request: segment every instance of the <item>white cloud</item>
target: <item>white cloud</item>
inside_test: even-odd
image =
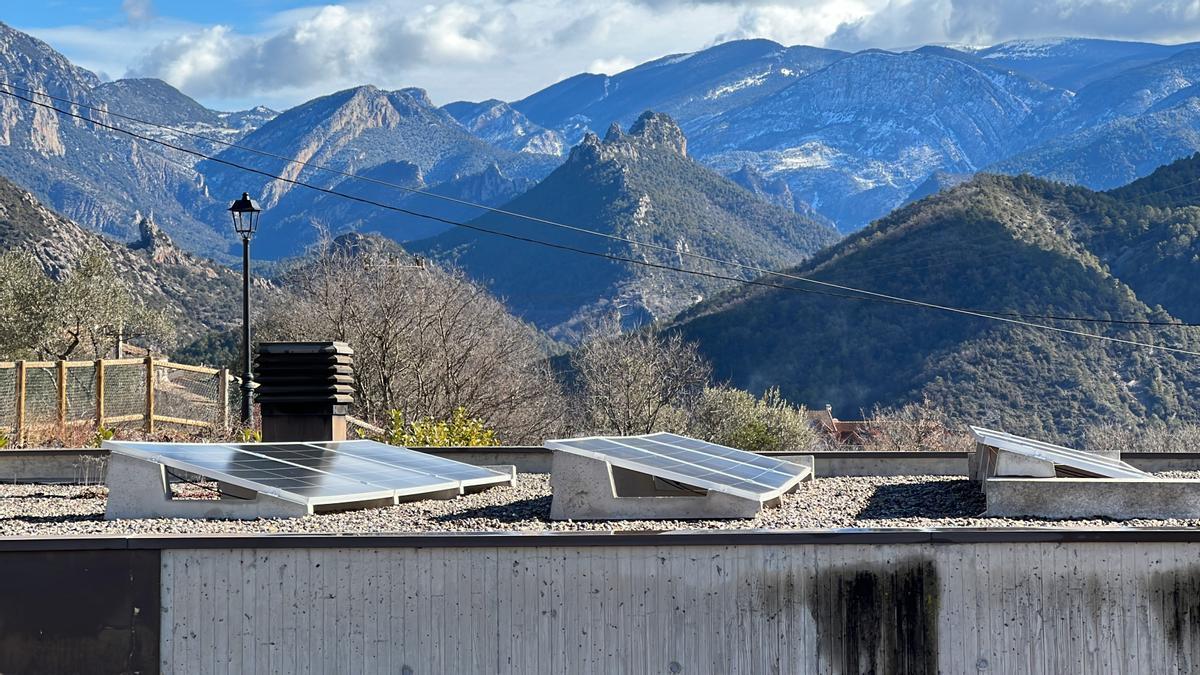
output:
[[[857,20],[843,24],[828,40],[829,46],[847,49],[915,45],[940,42],[988,44],[1019,38],[1073,36],[1170,42],[1194,40],[1200,35],[1200,3],[1195,0],[980,0],[889,0],[882,8]]]
[[[766,4],[744,8],[739,17],[736,28],[719,36],[720,41],[755,37],[771,39],[786,45],[802,44],[821,45],[841,26],[868,17],[881,3],[868,0],[846,0],[839,2],[816,1],[781,4]]]
[[[161,77],[208,104],[226,109],[262,103],[282,108],[333,90],[368,83],[387,88],[421,86],[439,103],[459,98],[519,98],[558,79],[584,71],[614,72],[669,53],[688,52],[731,39],[763,37],[787,44],[807,44],[854,50],[872,47],[893,48],[940,42],[991,43],[1013,38],[1071,35],[1164,41],[1194,40],[1200,37],[1200,0],[448,0],[358,0],[294,8],[267,16],[251,28],[185,24],[157,14],[151,0],[122,0],[126,22],[103,27],[66,26],[32,31],[84,66],[111,73]]]
[[[593,60],[587,67],[586,72],[611,75],[616,74],[635,66],[638,62],[623,56],[617,56],[610,58]]]
[[[273,29],[261,34],[241,34],[226,26],[201,27],[174,36],[143,51],[126,75],[160,77],[200,100],[235,105],[261,102],[290,104],[340,88],[370,83],[383,87],[425,86],[439,102],[460,98],[516,98],[551,83],[557,74],[593,70],[616,72],[669,51],[689,51],[711,44],[716,34],[712,27],[736,24],[737,9],[726,6],[648,7],[632,0],[490,0],[422,5],[418,0],[374,0],[290,11],[267,22]]]

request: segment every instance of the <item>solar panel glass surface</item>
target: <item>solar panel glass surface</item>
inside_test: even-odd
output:
[[[312,443],[313,446],[330,450],[339,454],[406,470],[437,478],[455,481],[468,485],[508,481],[510,476],[486,468],[464,463],[399,446],[395,446],[368,440]]]
[[[393,490],[400,494],[407,495],[417,493],[455,489],[460,486],[456,481],[392,465],[386,465],[352,456],[314,445],[313,444],[250,444],[233,446],[240,450],[263,456],[272,460],[310,469],[346,479]]]
[[[1056,445],[1003,432],[972,426],[971,430],[979,442],[987,446],[1064,466],[1105,477],[1135,479],[1149,479],[1150,475],[1120,460]]]

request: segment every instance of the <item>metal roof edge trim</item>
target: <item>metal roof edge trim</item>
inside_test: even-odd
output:
[[[770,531],[766,530],[712,531],[593,532],[493,533],[263,534],[86,536],[62,538],[0,537],[0,553],[8,551],[131,550],[290,548],[559,548],[609,546],[754,546],[833,545],[1024,543],[1200,543],[1200,530],[1183,528],[1133,528],[1087,529],[1051,528],[996,529],[956,528],[934,529],[898,529],[865,529]]]

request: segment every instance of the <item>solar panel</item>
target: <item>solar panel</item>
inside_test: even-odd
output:
[[[382,499],[395,495],[391,489],[285,462],[227,445],[202,444],[106,442],[111,451],[152,461],[168,467],[192,473],[301,504],[318,505],[340,502]]]
[[[808,468],[788,461],[766,457],[741,450],[669,433],[656,433],[647,435],[622,437],[618,436],[552,440],[545,443],[548,448],[604,461],[615,466],[709,490],[756,500],[772,499],[789,490],[808,472]]]
[[[1045,442],[979,427],[971,426],[971,430],[980,444],[1000,450],[1051,463],[1055,466],[1057,473],[1078,476],[1096,476],[1109,478],[1148,479],[1152,476],[1122,461],[1105,457],[1101,455],[1079,451]]]
[[[506,482],[511,477],[498,472],[441,458],[434,465],[443,467],[443,474],[428,471],[430,456],[409,449],[371,442],[354,442],[322,444],[290,443],[266,444],[199,444],[120,442],[109,441],[104,444],[112,451],[155,462],[170,467],[305,505],[318,505],[392,498],[459,489],[476,485]]]

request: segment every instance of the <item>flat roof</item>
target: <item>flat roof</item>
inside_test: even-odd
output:
[[[689,537],[703,535],[776,535],[800,532],[813,534],[877,532],[915,537],[912,541],[927,541],[930,532],[954,532],[961,539],[965,532],[1047,532],[1064,530],[1087,533],[1118,531],[1143,533],[1183,528],[1200,542],[1200,520],[1100,519],[1062,520],[984,517],[985,501],[976,484],[962,476],[828,477],[802,483],[796,492],[783,495],[781,508],[766,508],[753,518],[724,520],[553,521],[548,518],[551,500],[548,475],[520,473],[516,486],[505,485],[447,500],[418,500],[384,508],[316,514],[297,518],[249,520],[214,520],[171,518],[104,520],[107,491],[103,486],[0,484],[0,538],[15,537],[51,541],[65,538],[258,537],[264,534],[324,538],[409,538],[448,537],[456,541],[465,536],[516,538],[569,535],[605,538],[616,535],[638,537],[661,532],[688,533]],[[1164,477],[1191,478],[1196,473],[1164,472]],[[193,496],[206,496],[204,489],[186,486]]]

